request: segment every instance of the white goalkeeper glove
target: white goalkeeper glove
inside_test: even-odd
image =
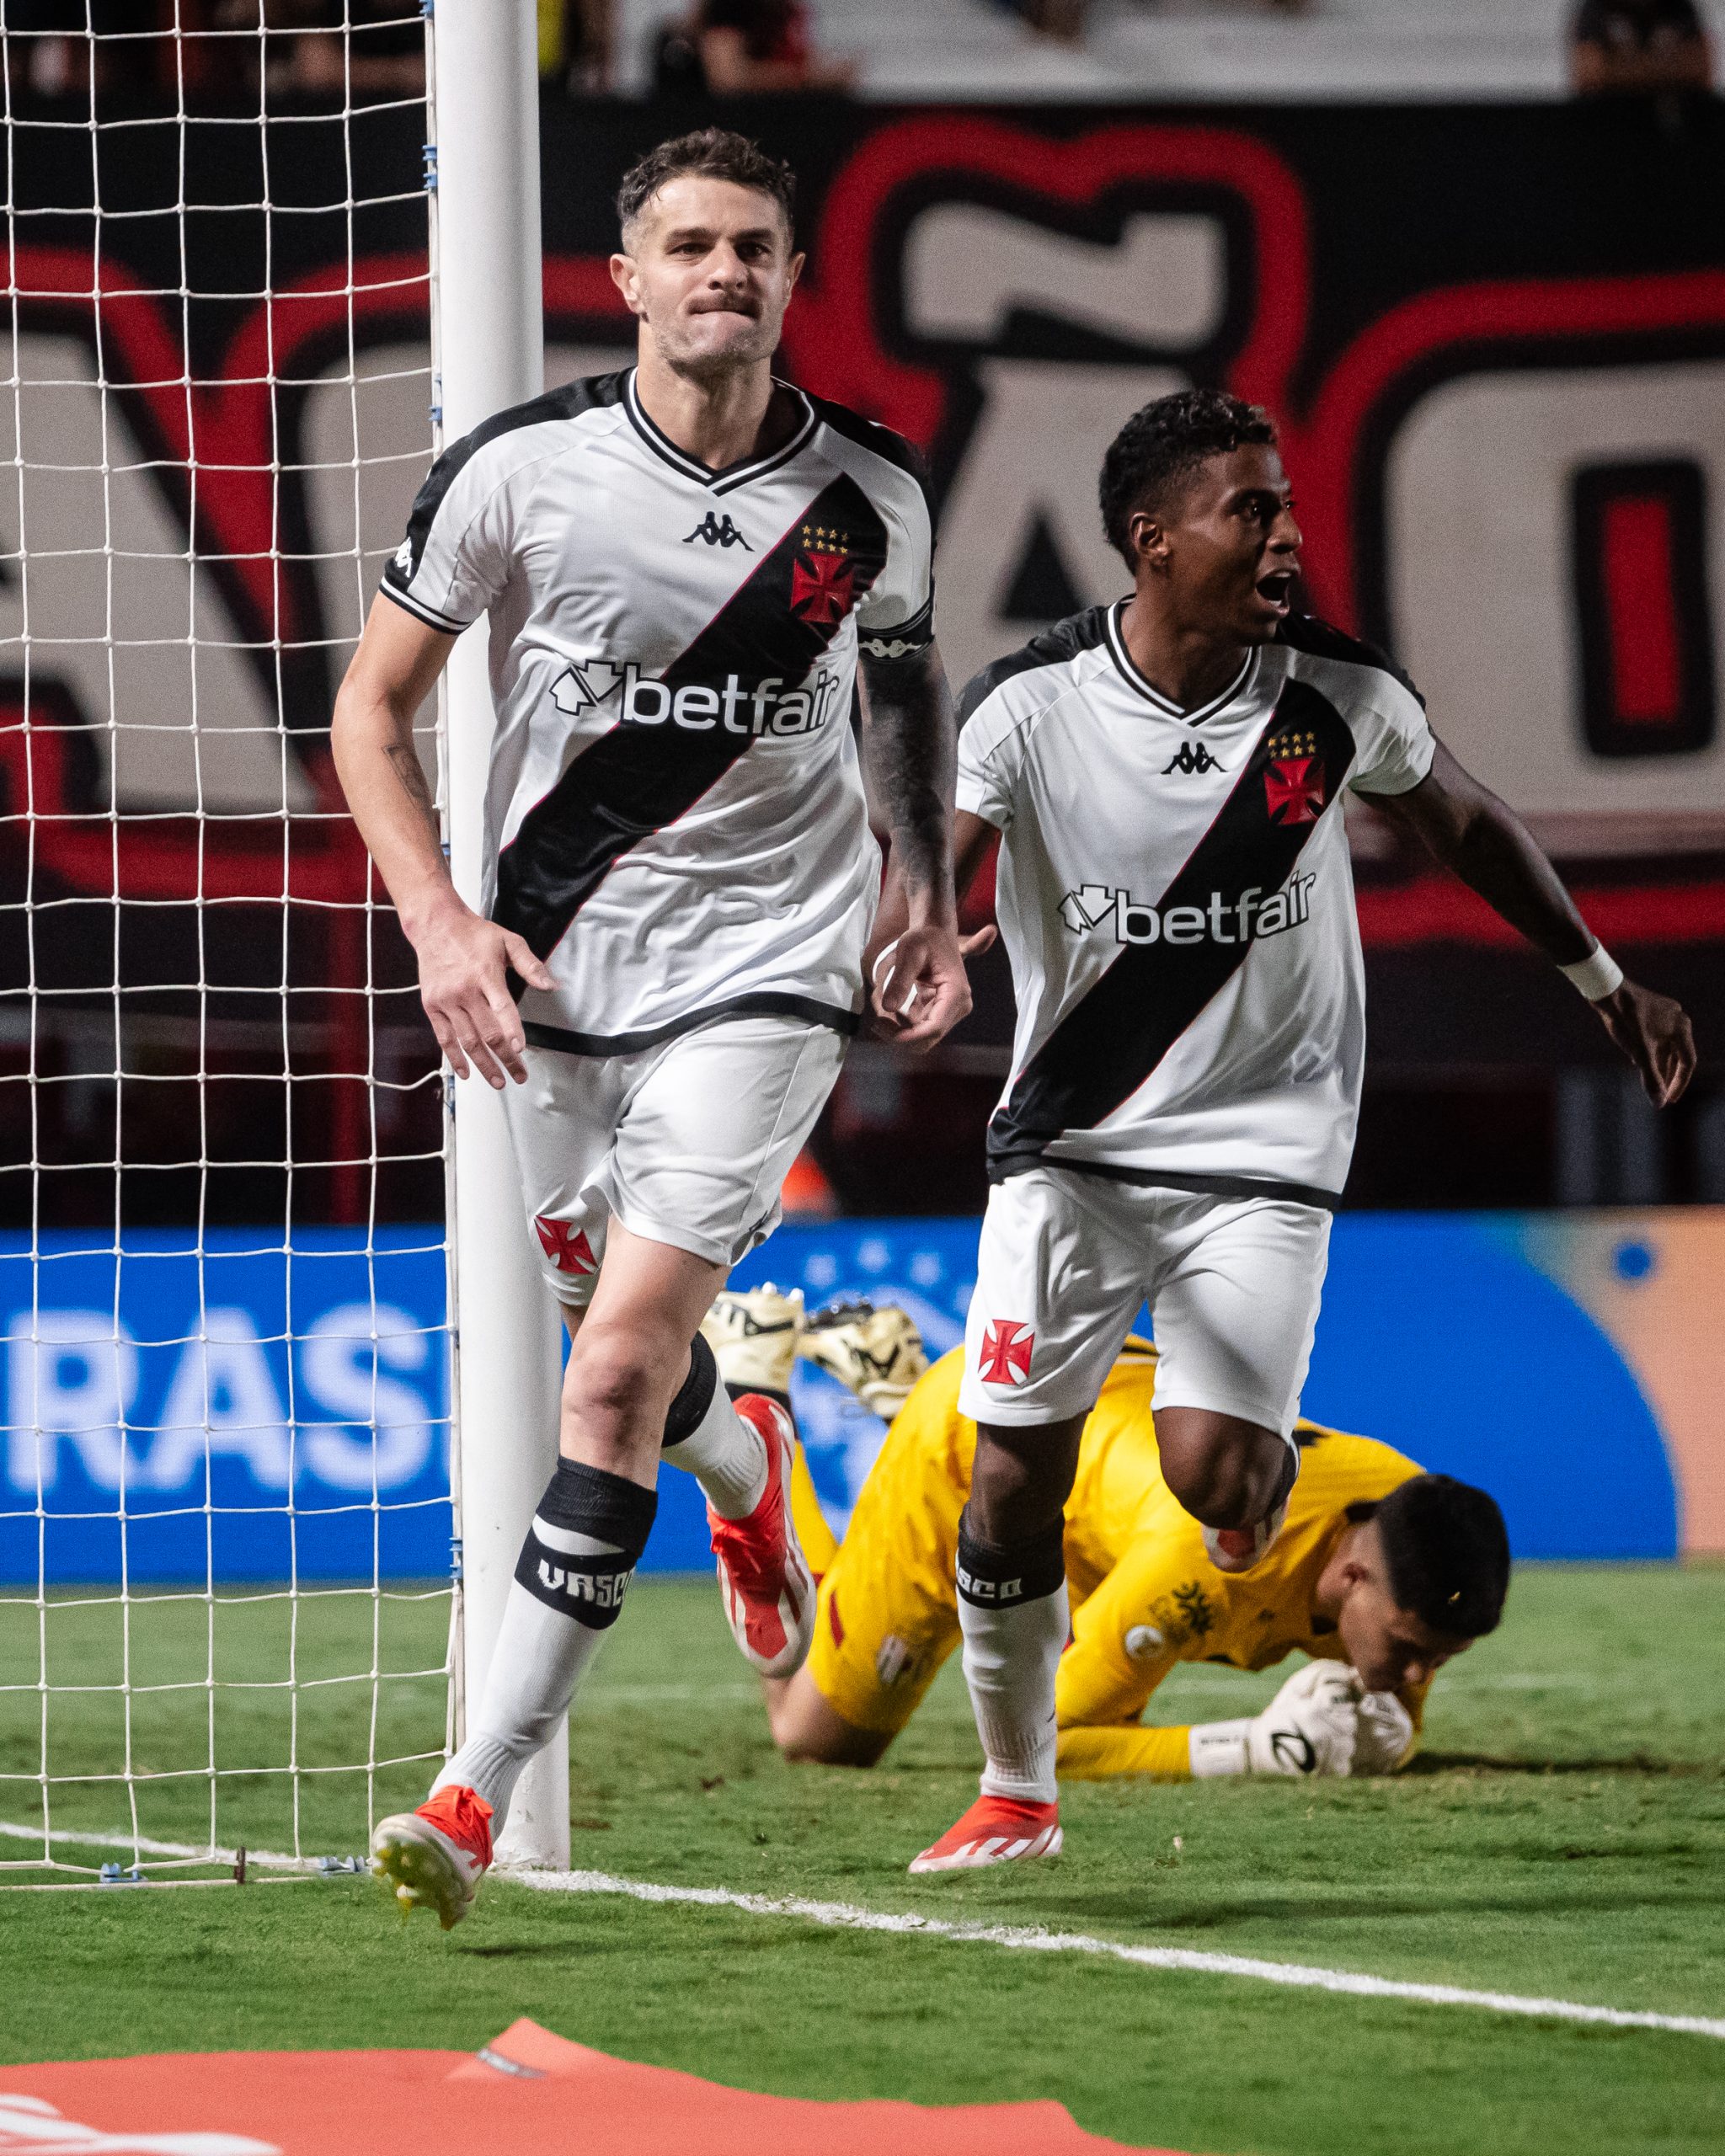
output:
[[[1302,1777],[1319,1774],[1347,1777],[1354,1769],[1362,1692],[1358,1675],[1348,1665],[1316,1659],[1287,1681],[1269,1706],[1256,1717],[1194,1726],[1189,1733],[1189,1764],[1194,1778],[1247,1774]]]
[[[1381,1692],[1364,1694],[1358,1708],[1357,1732],[1352,1772],[1356,1775],[1386,1774],[1397,1770],[1413,1748],[1416,1737],[1412,1716],[1394,1693]]]

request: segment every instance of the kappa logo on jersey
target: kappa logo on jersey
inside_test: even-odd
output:
[[[544,1252],[560,1273],[585,1277],[596,1273],[600,1267],[585,1230],[576,1229],[573,1224],[542,1215],[535,1217],[534,1227]]]
[[[1293,730],[1276,736],[1265,745],[1268,764],[1264,774],[1267,809],[1270,821],[1287,825],[1315,823],[1326,804],[1326,775],[1315,735]]]
[[[1210,753],[1206,744],[1183,743],[1179,750],[1163,768],[1162,776],[1176,771],[1189,776],[1207,775],[1210,771],[1226,769]]]
[[[854,572],[846,535],[834,529],[804,525],[803,549],[793,562],[789,605],[793,613],[814,626],[836,625],[850,610],[853,600]]]
[[[983,1382],[1017,1386],[1028,1381],[1034,1342],[1033,1331],[1018,1321],[997,1321],[990,1323],[985,1331],[980,1355],[980,1376]]]
[[[778,675],[750,684],[733,671],[720,682],[684,682],[674,687],[630,662],[621,667],[602,658],[571,663],[551,686],[554,707],[571,718],[617,699],[620,723],[654,727],[668,722],[686,731],[706,733],[718,728],[740,736],[795,735],[820,730],[833,715],[840,686],[839,674],[824,666],[801,686],[788,688]]]
[[[687,535],[683,542],[689,545],[698,539],[711,546],[718,546],[728,551],[733,545],[741,545],[748,552],[755,551],[728,513],[721,518],[710,508],[703,520]]]
[[[1266,938],[1304,924],[1310,914],[1310,893],[1316,877],[1309,873],[1295,875],[1284,889],[1267,896],[1255,885],[1234,898],[1213,891],[1206,905],[1178,905],[1164,909],[1133,901],[1126,891],[1088,883],[1062,898],[1061,920],[1076,935],[1106,927],[1118,944],[1243,944]]]

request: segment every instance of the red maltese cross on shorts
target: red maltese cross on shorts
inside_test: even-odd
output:
[[[535,1217],[534,1227],[547,1257],[560,1273],[590,1276],[598,1271],[598,1263],[585,1230],[576,1229],[574,1225],[542,1215]]]
[[[1019,1386],[1028,1380],[1034,1338],[1033,1331],[1020,1322],[997,1320],[988,1324],[981,1347],[980,1374],[982,1382]]]

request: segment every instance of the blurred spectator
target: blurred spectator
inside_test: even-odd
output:
[[[163,42],[155,0],[4,0],[7,75],[13,90],[45,96],[89,93],[93,72],[95,90],[146,90],[156,81]]]
[[[1708,38],[1693,0],[1582,0],[1570,30],[1572,85],[1578,95],[1652,93],[1710,88],[1712,80],[1712,52]]]
[[[576,93],[600,93],[610,87],[614,44],[613,0],[537,0],[538,62],[541,79]]]
[[[793,91],[846,91],[855,80],[856,62],[820,61],[813,51],[805,0],[697,0],[688,17],[668,25],[659,34],[655,55],[655,82],[660,90],[720,96]]]
[[[425,24],[415,0],[218,0],[215,26],[224,31],[261,31],[256,44],[244,38],[229,39],[218,88],[243,85],[254,90],[261,59],[270,92],[324,99],[350,97],[356,105],[423,97],[425,87]]]

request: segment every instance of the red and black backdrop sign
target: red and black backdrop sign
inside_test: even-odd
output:
[[[787,327],[787,371],[905,431],[927,451],[941,502],[938,622],[950,670],[962,675],[1060,614],[1122,587],[1095,514],[1095,476],[1106,441],[1137,403],[1183,382],[1219,382],[1270,406],[1282,427],[1318,611],[1390,646],[1424,689],[1439,734],[1525,815],[1565,866],[1605,940],[1725,1022],[1725,730],[1719,711],[1725,572],[1725,113],[1703,102],[1673,128],[1651,112],[1597,108],[905,110],[786,99],[726,110],[797,166],[809,269]],[[20,579],[0,585],[0,876],[19,894],[26,805],[35,813],[31,894],[156,903],[131,930],[141,981],[184,979],[183,901],[352,899],[365,885],[327,763],[328,704],[368,579],[398,537],[426,435],[425,231],[419,115],[405,111],[355,129],[351,193],[385,200],[353,217],[339,126],[193,126],[187,142],[144,125],[103,135],[96,168],[110,221],[93,254],[89,139],[75,129],[19,137],[12,270],[23,376],[65,385],[16,402],[24,463],[67,465],[109,411],[104,490],[80,480],[0,503],[0,553],[100,524],[109,554],[190,549],[200,638],[196,710],[224,739],[197,757],[161,715],[186,706],[190,677],[157,660],[116,686],[98,639],[33,631],[25,731]],[[1591,1053],[1587,1018],[1482,906],[1361,825],[1361,912],[1374,972],[1375,1047],[1399,1060],[1490,1061]],[[548,373],[590,371],[631,341],[606,270],[616,179],[635,153],[696,116],[681,109],[552,103],[542,127]],[[0,941],[8,985],[58,967],[70,988],[109,963],[55,927],[28,962],[11,913]],[[360,962],[308,916],[291,959],[308,987]],[[142,572],[134,608],[179,621],[187,600]],[[181,195],[230,210],[177,216]]]

